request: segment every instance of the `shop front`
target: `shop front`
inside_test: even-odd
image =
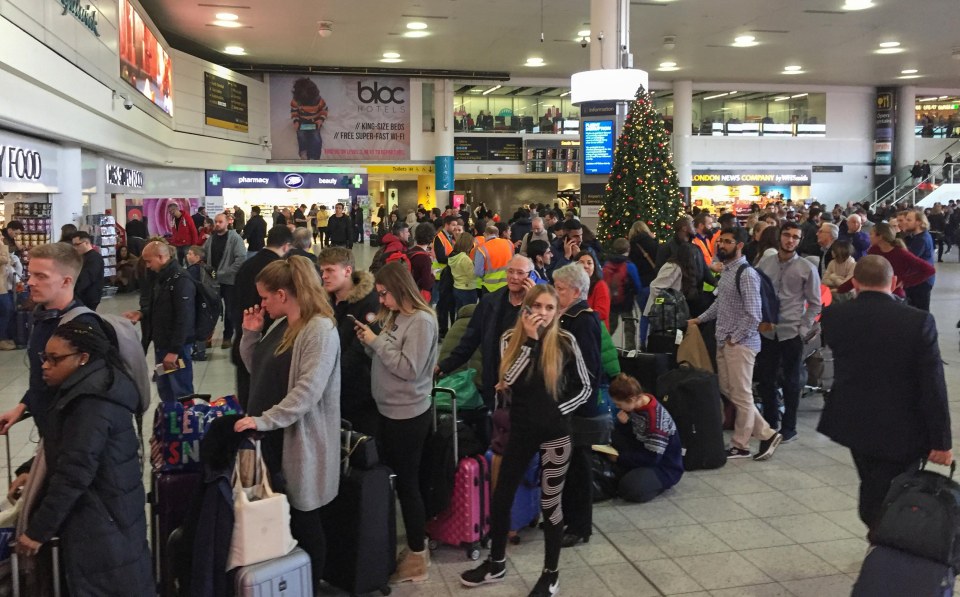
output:
[[[716,213],[722,209],[734,211],[739,217],[746,217],[754,203],[763,209],[768,203],[782,201],[805,202],[810,200],[811,170],[693,170],[692,175],[691,200],[693,207],[698,207]]]
[[[15,220],[23,224],[23,234],[20,240],[21,247],[27,249],[33,246],[55,240],[51,217],[51,195],[59,192],[59,146],[0,129],[0,196],[2,200],[2,212],[0,216],[0,226],[4,227],[10,222]]]

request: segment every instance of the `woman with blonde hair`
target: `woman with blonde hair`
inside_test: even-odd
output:
[[[240,355],[251,374],[248,415],[235,423],[235,432],[254,429],[265,433],[261,447],[276,490],[287,493],[291,508],[291,533],[310,557],[314,586],[320,586],[326,554],[326,542],[321,525],[320,508],[334,499],[338,493],[340,448],[340,343],[333,311],[313,263],[305,257],[294,256],[270,263],[256,277],[256,287],[262,303],[244,311]],[[269,329],[264,331],[265,314],[274,321]]]
[[[471,587],[503,580],[506,573],[505,552],[514,495],[533,456],[539,451],[541,464],[541,505],[545,543],[544,569],[530,597],[547,597],[556,594],[559,574],[558,569],[563,532],[562,493],[572,451],[570,415],[594,393],[581,353],[573,336],[559,327],[559,298],[556,290],[550,285],[537,285],[526,293],[516,325],[503,334],[501,341],[502,356],[497,390],[510,396],[511,433],[505,449],[491,508],[491,550],[487,559],[478,567],[461,574],[461,584]]]
[[[431,392],[438,353],[438,322],[435,313],[422,297],[409,270],[401,262],[395,261],[384,265],[375,275],[375,288],[379,297],[381,308],[373,327],[360,322],[356,322],[357,336],[372,359],[371,370],[372,394],[380,414],[381,431],[378,438],[382,460],[396,474],[396,487],[407,537],[407,548],[399,557],[396,571],[390,583],[425,581],[428,577],[429,554],[426,545],[426,518],[424,501],[420,489],[420,466],[422,453],[431,425]]]

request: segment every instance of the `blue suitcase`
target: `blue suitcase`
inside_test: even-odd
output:
[[[858,579],[854,585],[851,597],[952,597],[955,578],[955,572],[950,566],[922,558],[897,549],[878,545],[870,551],[863,563]]]
[[[526,527],[536,526],[540,512],[540,469],[539,454],[535,454],[516,492],[511,511],[511,519],[510,530],[514,533]],[[488,449],[486,457],[491,466],[491,493],[495,484],[495,478],[499,471],[499,461],[502,456]],[[511,539],[515,544],[519,542],[519,536],[511,534]]]

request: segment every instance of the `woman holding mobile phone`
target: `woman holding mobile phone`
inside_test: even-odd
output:
[[[544,522],[545,548],[543,573],[531,593],[530,597],[551,597],[557,593],[559,559],[564,528],[561,500],[572,447],[569,415],[594,394],[589,375],[574,337],[559,327],[559,298],[555,289],[548,285],[538,285],[528,291],[524,300],[521,315],[514,327],[503,334],[501,341],[502,356],[497,390],[511,394],[510,416],[511,432],[504,452],[498,481],[491,505],[491,548],[488,558],[478,567],[461,574],[461,584],[470,587],[504,580],[506,574],[505,553],[514,496],[533,455],[539,452],[541,461],[541,508]]]
[[[396,573],[391,577],[391,583],[424,581],[428,578],[429,552],[426,545],[426,518],[424,502],[420,489],[420,464],[422,452],[431,426],[431,395],[434,368],[438,357],[438,322],[434,312],[422,297],[409,270],[401,262],[390,262],[375,274],[375,286],[381,305],[377,320],[381,331],[377,333],[363,323],[356,323],[357,335],[372,359],[371,371],[372,393],[381,416],[381,432],[378,438],[381,457],[396,475],[396,487],[407,537],[407,549],[399,556]]]

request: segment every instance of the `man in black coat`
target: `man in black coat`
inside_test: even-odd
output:
[[[326,233],[329,241],[328,245],[351,248],[354,236],[352,220],[344,211],[344,205],[338,202],[335,207],[335,214],[329,218]]]
[[[899,302],[890,294],[897,283],[889,262],[880,256],[866,256],[858,262],[854,271],[853,283],[859,294],[855,300],[835,305],[823,311],[821,322],[824,342],[832,348],[835,364],[835,378],[830,397],[825,405],[817,430],[850,450],[861,481],[859,511],[860,517],[871,531],[879,521],[883,501],[893,478],[916,467],[922,458],[944,466],[952,463],[950,416],[942,361],[938,345],[936,325],[932,315]]]
[[[104,284],[104,260],[99,251],[93,249],[91,234],[85,231],[80,231],[70,234],[69,240],[82,259],[83,263],[81,271],[76,281],[75,296],[89,309],[96,310],[101,301]]]
[[[260,214],[260,209],[257,205],[251,208],[251,217],[244,227],[243,232],[244,237],[247,241],[249,251],[259,251],[264,248],[264,240],[267,234],[267,228],[265,220]]]
[[[240,357],[239,348],[243,332],[242,325],[244,310],[260,304],[261,300],[256,288],[255,278],[270,263],[284,257],[291,249],[294,234],[285,226],[272,227],[267,237],[267,246],[245,261],[237,272],[234,282],[233,320],[239,323],[235,332],[235,338],[231,350],[231,360],[235,366],[238,402],[246,409],[250,388],[250,375]],[[247,224],[247,231],[256,219],[261,219],[258,208],[254,206],[255,214]],[[269,319],[265,318],[264,330],[269,327]]]
[[[354,320],[370,326],[374,322],[380,307],[379,298],[374,287],[374,275],[365,271],[356,271],[355,260],[351,250],[340,247],[328,247],[319,254],[318,259],[323,284],[333,306],[340,339],[341,359],[341,379],[351,380],[341,385],[340,410],[342,419],[350,421],[354,430],[377,438],[379,430],[379,415],[371,390],[371,360],[357,336]]]

